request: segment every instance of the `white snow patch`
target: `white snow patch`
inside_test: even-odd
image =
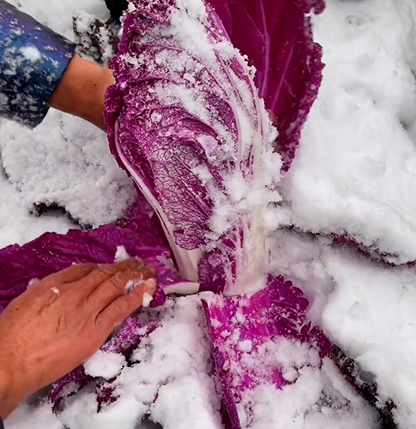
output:
[[[147,306],[148,308],[150,304],[153,300],[153,296],[146,292],[143,295],[142,307],[146,308]]]
[[[118,246],[116,251],[115,258],[115,262],[121,262],[126,260],[130,258],[130,256],[127,252],[124,246]]]
[[[99,350],[87,361],[83,364],[85,372],[89,375],[93,377],[101,377],[107,380],[111,379],[117,376],[120,372],[123,367],[126,363],[126,360],[124,356],[120,354],[105,352]]]

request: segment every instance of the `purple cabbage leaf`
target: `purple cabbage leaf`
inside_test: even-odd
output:
[[[170,293],[175,284],[191,291],[196,290],[197,286],[193,283],[179,277],[175,268],[171,253],[156,217],[150,205],[140,195],[133,208],[134,212],[126,225],[106,225],[90,231],[71,230],[66,234],[46,233],[34,240],[22,246],[14,245],[5,248],[0,251],[0,314],[10,301],[24,292],[32,280],[40,280],[51,274],[64,269],[75,263],[95,263],[100,264],[113,263],[119,250],[122,249],[127,256],[140,258],[157,269],[158,276],[157,281],[162,291],[166,288],[166,293]]]
[[[317,97],[322,78],[322,47],[314,42],[309,14],[322,12],[325,5],[323,0],[261,0],[257,1],[245,0],[208,0],[220,18],[234,46],[247,56],[251,65],[257,70],[254,79],[260,97],[264,99],[267,110],[273,114],[273,121],[279,133],[276,147],[282,155],[285,171],[289,168],[299,142],[302,127],[314,102]]]
[[[252,414],[250,403],[244,400],[245,394],[263,385],[273,385],[277,390],[296,381],[292,373],[285,372],[284,364],[279,358],[279,347],[285,347],[285,340],[306,345],[306,349],[310,347],[314,348],[314,352],[307,351],[306,354],[310,354],[310,364],[319,367],[322,358],[330,354],[331,344],[320,330],[309,323],[306,318],[306,311],[309,305],[301,290],[296,288],[282,277],[271,278],[267,287],[253,295],[244,295],[229,297],[213,295],[203,299],[203,306],[211,341],[213,357],[221,387],[224,408],[228,413],[232,429],[242,429],[241,421],[246,421],[248,416]]]

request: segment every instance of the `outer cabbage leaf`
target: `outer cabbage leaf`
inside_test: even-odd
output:
[[[64,236],[54,233],[47,233],[23,246],[10,246],[0,251],[0,312],[6,307],[10,301],[25,291],[31,281],[35,279],[39,280],[53,273],[61,270],[75,263],[113,263],[118,246],[125,246],[131,256],[141,256],[146,261],[157,262],[157,258],[168,258],[170,254],[166,247],[152,247],[142,246],[140,242],[135,243],[132,239],[141,237],[134,234],[131,230],[121,229],[111,224],[88,232],[73,230]]]
[[[274,116],[274,123],[280,133],[276,144],[284,160],[284,169],[288,169],[293,158],[299,142],[302,127],[317,96],[322,78],[322,49],[313,39],[310,17],[311,12],[319,13],[324,10],[324,0],[208,0],[222,21],[234,46],[240,49],[242,53],[248,56],[250,64],[257,68],[254,80],[260,95],[265,101],[266,107]]]
[[[231,429],[239,429],[250,426],[250,421],[256,421],[256,409],[254,405],[257,389],[261,386],[272,386],[279,390],[295,382],[299,374],[294,374],[291,367],[288,372],[287,363],[288,356],[298,356],[297,348],[304,357],[303,365],[320,368],[325,359],[331,359],[358,394],[377,410],[383,427],[392,429],[397,427],[394,421],[395,404],[391,401],[380,403],[376,385],[362,378],[360,369],[354,360],[348,357],[335,345],[331,343],[317,326],[313,327],[306,316],[309,303],[302,291],[281,276],[276,278],[269,278],[268,287],[253,295],[243,295],[232,297],[213,295],[204,296],[202,302],[211,343],[213,358],[222,395],[223,407],[227,414]],[[273,402],[264,401],[261,406],[262,413],[267,413],[267,407],[273,407]],[[270,415],[275,412],[270,408]]]
[[[169,293],[174,285],[183,284],[185,289],[195,290],[197,286],[177,276],[171,253],[157,219],[151,207],[142,196],[138,195],[136,203],[130,209],[131,213],[128,220],[123,220],[117,225],[106,225],[94,230],[86,231],[73,230],[64,235],[53,233],[47,233],[23,246],[13,245],[0,250],[0,313],[8,305],[10,301],[24,292],[33,279],[41,279],[53,273],[61,270],[75,263],[113,263],[119,246],[123,246],[130,257],[140,257],[158,270],[158,284]]]
[[[225,298],[220,295],[213,295],[203,301],[204,309],[212,344],[212,351],[216,369],[221,386],[224,406],[229,415],[232,429],[241,429],[241,410],[243,394],[261,385],[273,385],[277,389],[281,389],[286,385],[291,383],[282,370],[283,362],[279,361],[275,351],[276,346],[283,338],[307,344],[316,348],[320,352],[313,359],[316,366],[320,366],[320,358],[330,355],[331,345],[320,329],[311,327],[306,318],[306,311],[309,305],[301,290],[296,288],[282,277],[277,277],[269,281],[268,287],[251,296],[245,295]]]

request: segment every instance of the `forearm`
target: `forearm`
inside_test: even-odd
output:
[[[12,374],[8,371],[1,361],[0,362],[0,418],[5,420],[18,405],[22,401],[23,401],[26,395],[22,390],[23,389],[18,389],[14,382]]]

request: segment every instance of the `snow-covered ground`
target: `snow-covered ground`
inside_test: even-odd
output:
[[[324,48],[325,72],[319,98],[312,110],[304,130],[301,144],[292,168],[283,181],[283,196],[292,203],[281,216],[296,227],[277,232],[272,239],[275,270],[291,279],[306,292],[312,303],[310,315],[333,341],[340,345],[377,382],[381,401],[391,399],[397,404],[396,420],[401,429],[416,427],[416,268],[404,266],[391,269],[345,247],[334,247],[329,239],[310,234],[347,234],[366,245],[389,255],[392,262],[405,263],[416,258],[416,1],[412,0],[328,0],[326,12],[314,19],[315,38]],[[108,151],[105,135],[77,119],[52,112],[38,129],[30,131],[11,123],[2,123],[0,129],[0,151],[5,174],[0,174],[0,247],[16,242],[23,243],[46,231],[64,232],[75,225],[67,216],[56,211],[36,218],[31,212],[33,204],[58,204],[82,224],[97,225],[116,220],[134,196],[129,179],[119,170]],[[121,383],[125,398],[97,416],[94,395],[87,390],[75,398],[58,420],[47,406],[22,405],[7,422],[7,429],[61,429],[64,422],[72,429],[133,429],[137,420],[149,411],[166,429],[219,428],[217,396],[210,377],[209,354],[199,324],[195,297],[180,299],[175,307],[166,309],[162,317],[167,323],[150,338],[153,357],[147,356],[149,346],[145,344],[135,352],[143,364],[122,370]],[[81,8],[105,17],[105,9],[99,0],[13,0],[12,2],[54,29],[71,37],[71,17],[76,8]],[[370,410],[356,399],[353,412],[282,422],[284,429],[361,429],[378,428]],[[290,398],[299,392],[284,390],[276,400],[281,404],[277,412],[297,415]],[[151,406],[155,390],[162,383],[158,401]],[[269,429],[271,421],[265,420],[264,429]]]

